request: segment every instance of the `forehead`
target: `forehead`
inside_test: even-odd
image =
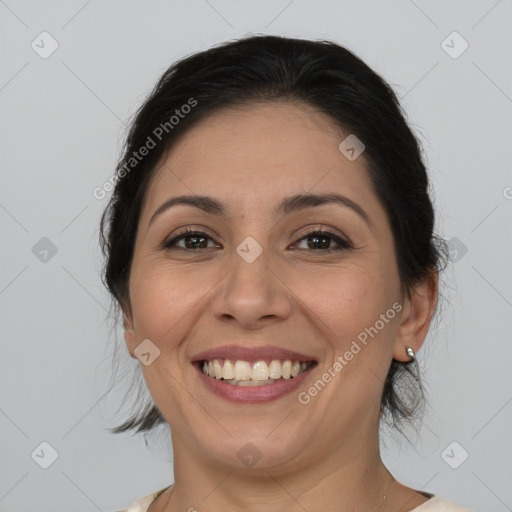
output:
[[[148,208],[155,207],[171,195],[194,194],[215,196],[238,211],[242,208],[253,211],[272,202],[278,202],[286,195],[302,192],[340,192],[356,200],[368,199],[373,193],[363,155],[352,162],[339,151],[339,144],[350,134],[328,117],[307,105],[282,102],[273,102],[226,109],[215,112],[199,122],[180,138],[172,149],[161,160],[146,197]]]

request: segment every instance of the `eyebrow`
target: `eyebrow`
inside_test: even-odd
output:
[[[276,209],[276,214],[286,215],[313,207],[328,204],[335,204],[352,209],[356,213],[371,227],[371,222],[368,215],[360,205],[345,196],[335,193],[327,193],[319,194],[301,193],[285,198]],[[168,199],[154,212],[148,224],[149,227],[155,218],[164,212],[177,205],[187,205],[195,207],[209,214],[226,217],[227,213],[225,206],[218,200],[208,196],[196,195],[183,195]]]

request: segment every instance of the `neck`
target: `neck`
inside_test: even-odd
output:
[[[177,438],[173,433],[175,472],[175,483],[168,502],[162,510],[169,512],[176,510],[249,510],[256,512],[291,512],[309,510],[321,510],[325,512],[344,510],[367,509],[379,512],[384,509],[386,492],[393,479],[381,460],[377,440],[373,443],[354,443],[354,439],[347,440],[321,456],[270,468],[244,470],[220,465],[186,444],[186,440]]]

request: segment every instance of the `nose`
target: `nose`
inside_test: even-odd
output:
[[[229,262],[231,270],[222,281],[216,295],[213,300],[213,314],[217,320],[238,324],[240,328],[254,330],[275,322],[283,321],[290,316],[293,305],[291,292],[282,279],[277,269],[271,267],[264,250],[259,257],[250,263],[247,262],[235,252]]]

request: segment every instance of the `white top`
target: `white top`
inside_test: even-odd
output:
[[[452,502],[436,496],[434,496],[412,511],[410,512],[472,512],[468,509],[459,507],[459,506]],[[131,507],[117,511],[118,512],[147,512],[150,505],[166,488],[137,500]]]

